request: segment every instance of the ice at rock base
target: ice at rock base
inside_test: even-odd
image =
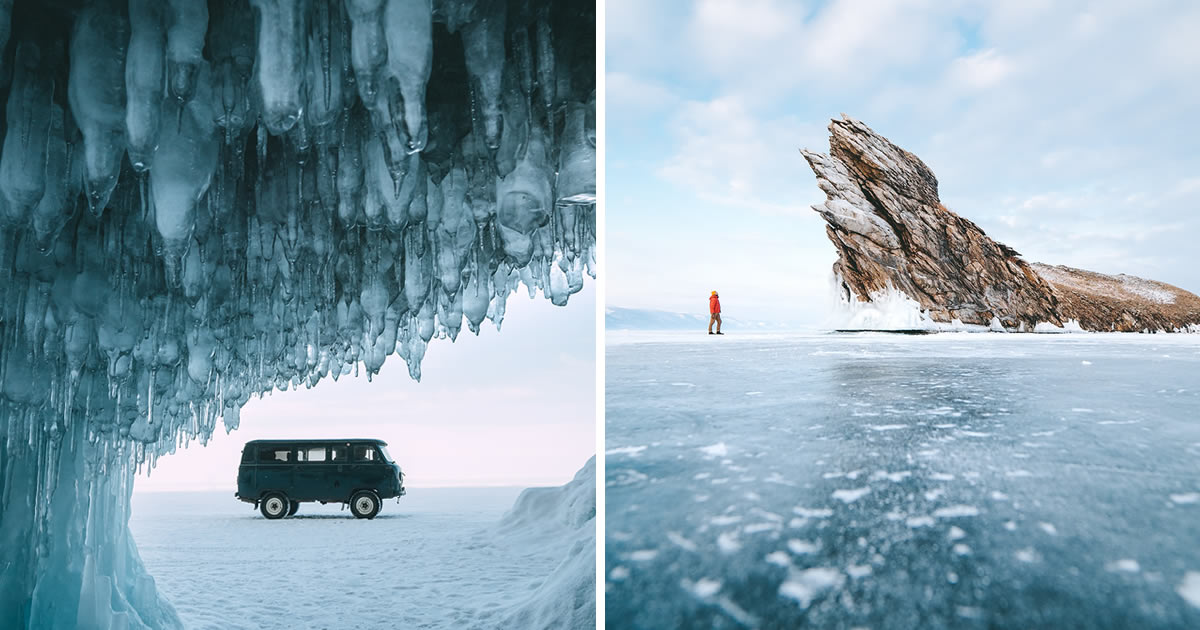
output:
[[[1040,322],[1029,332],[1020,327],[1015,330],[1004,327],[998,319],[994,318],[989,326],[966,324],[958,320],[947,322],[938,322],[915,300],[889,284],[882,290],[871,293],[868,299],[863,300],[848,289],[842,279],[835,274],[830,285],[836,296],[834,307],[827,320],[827,326],[841,330],[919,331],[944,332],[1024,332],[1047,333],[1087,333],[1076,320],[1067,320],[1062,327],[1046,322]]]
[[[406,361],[415,379],[428,342],[502,321],[508,296],[519,288],[563,306],[594,271],[595,215],[594,4],[543,0],[357,0],[289,3],[276,0],[92,0],[70,3],[0,0],[0,96],[5,104],[0,174],[0,620],[8,627],[156,628],[178,626],[178,618],[145,572],[127,528],[133,470],[192,440],[206,441],[219,419],[231,430],[245,401],[260,392],[311,385],[323,377],[375,372],[392,353]]]

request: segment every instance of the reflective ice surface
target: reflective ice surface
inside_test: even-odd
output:
[[[716,627],[788,627],[951,628],[1200,628],[1200,335],[1017,335],[957,333],[912,337],[879,334],[707,337],[702,333],[609,335],[606,374],[606,606],[609,628]]]

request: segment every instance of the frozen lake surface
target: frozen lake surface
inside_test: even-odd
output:
[[[606,361],[606,617],[611,628],[736,627],[924,628],[1200,628],[1200,335],[1021,335],[954,333],[912,337],[881,334],[709,335],[610,333]]]
[[[296,516],[272,522],[228,492],[134,493],[131,530],[146,567],[189,629],[270,628],[498,628],[511,608],[526,601],[557,567],[566,552],[563,545],[501,534],[497,529],[500,519],[512,506],[521,489],[416,489],[398,501],[388,500],[375,520],[357,520],[337,505],[302,504]]]

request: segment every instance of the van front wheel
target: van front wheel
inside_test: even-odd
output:
[[[355,493],[351,498],[350,503],[350,507],[352,512],[356,518],[365,519],[373,519],[378,513],[381,507],[381,503],[379,497],[373,492],[364,490]]]
[[[260,511],[265,518],[272,520],[280,519],[288,515],[290,507],[290,502],[283,494],[276,492],[272,492],[265,495],[260,502]]]
[[[299,501],[292,500],[290,503],[290,507],[287,514],[288,516],[292,516],[296,514],[300,505]]]

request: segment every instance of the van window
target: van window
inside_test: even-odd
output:
[[[330,446],[330,460],[336,462],[343,462],[347,460],[347,446]]]
[[[355,446],[353,450],[353,457],[354,461],[363,462],[372,462],[377,460],[375,449],[371,446]]]
[[[288,447],[261,447],[259,453],[259,461],[268,463],[281,462],[292,462],[292,450]]]
[[[300,451],[302,455],[301,461],[318,462],[322,462],[326,460],[326,446],[316,446]]]

